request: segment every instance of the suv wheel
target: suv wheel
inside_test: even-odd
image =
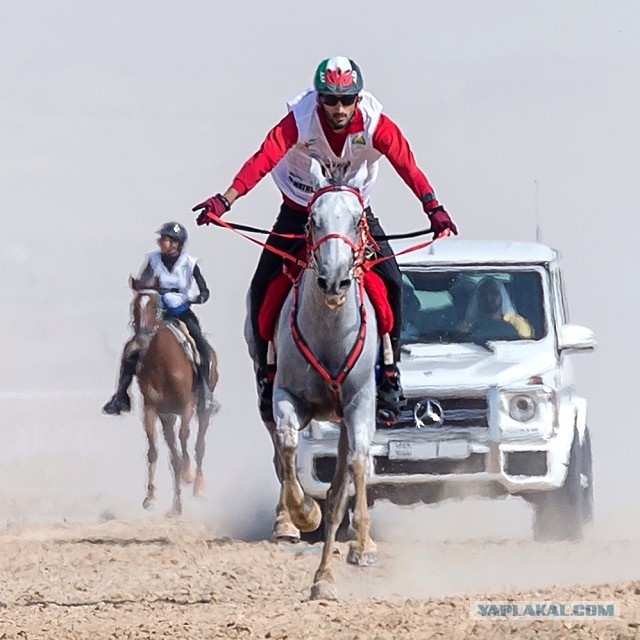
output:
[[[583,445],[580,445],[577,429],[574,429],[574,436],[570,452],[569,464],[565,481],[562,487],[535,497],[533,533],[535,541],[577,541],[582,539],[584,524],[593,518],[593,494],[591,452],[589,433],[586,429]]]

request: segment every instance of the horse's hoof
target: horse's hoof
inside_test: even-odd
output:
[[[189,485],[194,481],[194,477],[192,471],[189,469],[186,470],[181,473],[181,480],[184,486],[185,485]]]
[[[334,584],[323,580],[314,583],[311,588],[310,596],[310,600],[338,601],[337,591]]]
[[[147,496],[143,501],[142,505],[145,510],[149,509],[153,506],[155,502],[155,498],[153,497],[149,497]]]
[[[290,522],[284,522],[280,523],[276,522],[272,534],[272,542],[284,542],[295,543],[299,542],[301,538],[300,531]]]
[[[197,475],[194,482],[193,491],[193,496],[196,498],[201,498],[205,496],[206,485],[203,477]]]
[[[294,519],[299,530],[305,533],[313,532],[318,529],[322,521],[322,511],[319,505],[315,500],[308,498],[308,502],[312,503],[307,513]],[[306,503],[305,506],[309,506]]]
[[[174,505],[166,514],[168,518],[174,518],[178,517],[182,515],[182,507],[180,506],[176,506]]]
[[[349,548],[346,560],[348,564],[361,567],[376,566],[378,565],[378,554],[376,550],[362,551],[357,544],[352,543]]]

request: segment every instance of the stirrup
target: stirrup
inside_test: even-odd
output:
[[[377,418],[379,421],[389,425],[396,423],[401,417],[402,409],[406,406],[407,402],[401,386],[399,372],[396,365],[385,367],[382,377],[377,389]]]

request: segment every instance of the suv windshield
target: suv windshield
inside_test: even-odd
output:
[[[490,269],[456,268],[456,270],[429,269],[425,270],[403,269],[403,301],[404,317],[402,333],[402,342],[445,343],[532,340],[538,340],[546,334],[541,275],[540,271],[521,269]]]

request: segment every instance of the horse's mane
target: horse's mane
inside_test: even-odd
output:
[[[333,163],[324,161],[326,162],[321,162],[322,169],[325,176],[334,186],[340,186],[348,184],[347,175],[351,162],[341,163]]]

